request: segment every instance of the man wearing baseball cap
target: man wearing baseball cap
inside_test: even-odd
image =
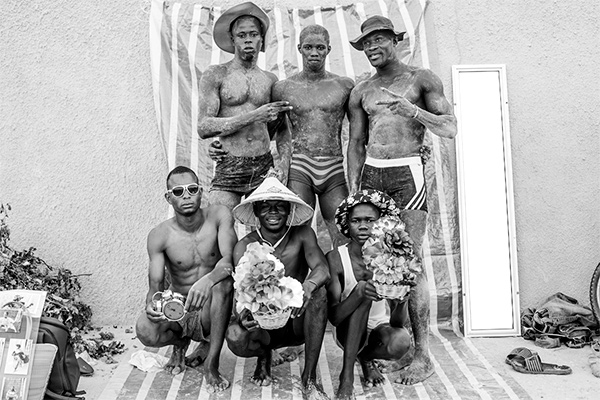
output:
[[[391,196],[401,209],[401,218],[406,224],[406,229],[415,243],[415,253],[421,256],[421,249],[426,228],[427,214],[426,188],[421,153],[426,129],[439,137],[452,138],[457,134],[456,120],[451,106],[445,97],[441,80],[430,70],[404,64],[399,58],[395,48],[403,38],[405,32],[396,31],[390,19],[377,15],[369,18],[361,25],[361,35],[349,42],[356,49],[363,52],[376,71],[370,78],[356,85],[351,93],[349,103],[349,116],[350,124],[348,154],[348,179],[350,194],[361,188],[379,190]],[[433,366],[429,356],[429,294],[425,275],[421,273],[409,301],[409,309],[415,342],[415,354],[411,365],[401,372],[397,383],[412,384],[422,381],[433,373]]]
[[[277,122],[291,108],[286,101],[271,102],[271,87],[278,80],[274,74],[260,69],[257,65],[259,51],[265,51],[265,38],[269,25],[269,18],[261,8],[250,2],[246,2],[228,9],[215,22],[213,33],[214,40],[218,47],[225,52],[233,54],[233,59],[227,63],[210,66],[201,77],[199,92],[199,114],[198,133],[202,139],[218,137],[224,150],[228,151],[227,155],[217,160],[214,177],[210,187],[209,200],[210,204],[221,204],[233,209],[240,201],[242,197],[250,193],[260,185],[273,165],[273,158],[270,151],[270,136],[267,125]],[[280,170],[287,169],[290,160],[281,159],[284,166]],[[281,154],[290,154],[287,149],[278,148]]]

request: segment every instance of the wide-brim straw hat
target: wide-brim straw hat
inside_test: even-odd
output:
[[[246,15],[256,17],[262,25],[262,30],[261,35],[263,38],[263,42],[260,51],[265,52],[265,36],[270,24],[270,21],[266,13],[258,6],[251,2],[246,2],[232,7],[225,11],[217,20],[214,25],[213,32],[213,39],[219,48],[226,52],[233,54],[234,52],[234,46],[230,34],[231,24],[238,18]]]
[[[395,201],[388,195],[380,191],[372,189],[363,189],[352,194],[342,201],[338,207],[335,214],[335,222],[341,233],[347,237],[349,237],[349,225],[348,218],[351,209],[357,205],[362,204],[371,204],[380,210],[380,218],[386,216],[399,216],[400,210]]]
[[[286,187],[275,177],[267,177],[260,186],[237,206],[233,210],[233,215],[240,223],[251,226],[260,226],[260,223],[254,212],[253,205],[257,201],[277,200],[290,202],[290,213],[286,225],[291,226],[301,225],[310,220],[315,211],[296,194]]]
[[[391,20],[385,17],[378,15],[370,17],[361,24],[361,35],[355,39],[350,41],[351,45],[356,49],[362,51],[364,50],[362,40],[368,35],[376,31],[391,31],[396,37],[400,41],[402,40],[404,35],[407,32],[400,32],[396,31],[393,24]]]

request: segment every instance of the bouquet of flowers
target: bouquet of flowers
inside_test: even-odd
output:
[[[304,293],[301,283],[295,279],[284,275],[284,265],[271,253],[275,250],[267,244],[253,242],[248,245],[244,254],[240,260],[233,275],[236,301],[236,309],[239,314],[244,308],[250,310],[254,318],[263,329],[276,329],[285,325],[290,315],[292,308],[302,306]]]
[[[373,227],[371,236],[363,245],[362,249],[363,259],[368,269],[373,272],[373,278],[377,291],[383,298],[394,299],[402,299],[410,292],[410,287],[414,286],[417,274],[422,272],[419,258],[414,253],[412,240],[405,230],[405,224],[396,216],[385,216],[376,221]]]

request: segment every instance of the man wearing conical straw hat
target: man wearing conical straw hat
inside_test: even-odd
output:
[[[275,129],[268,129],[268,125],[276,124],[290,107],[287,101],[271,102],[271,88],[277,78],[274,74],[260,69],[257,64],[259,52],[265,50],[265,38],[269,25],[269,18],[262,9],[249,1],[230,8],[219,17],[214,25],[213,38],[218,47],[234,56],[232,60],[226,63],[208,67],[201,77],[199,91],[199,112],[198,133],[202,139],[218,138],[228,155],[217,161],[210,190],[209,203],[214,204],[222,204],[231,209],[239,203],[242,197],[252,192],[263,180],[274,163],[270,150],[270,133]],[[289,150],[282,147],[290,144],[277,141],[279,154],[288,154]],[[289,160],[282,157],[280,171],[287,171]]]
[[[305,395],[311,398],[327,398],[321,386],[317,381],[316,369],[327,321],[326,292],[325,285],[329,279],[328,265],[324,255],[319,246],[314,232],[311,227],[303,224],[312,217],[314,210],[287,188],[275,176],[268,176],[257,189],[233,210],[234,217],[240,222],[258,228],[238,242],[234,249],[234,265],[238,264],[248,245],[254,242],[266,243],[274,248],[273,254],[285,265],[285,275],[294,278],[303,283],[304,296],[302,307],[293,310],[291,317],[283,328],[271,330],[261,329],[247,309],[243,310],[230,325],[226,334],[227,343],[232,352],[240,357],[257,357],[257,365],[251,381],[260,386],[267,386],[271,384],[271,369],[272,351],[278,348],[305,344],[305,363],[301,378],[302,388]]]

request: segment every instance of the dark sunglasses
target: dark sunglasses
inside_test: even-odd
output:
[[[198,194],[200,190],[200,186],[199,185],[195,183],[190,183],[192,184],[175,186],[171,189],[166,191],[169,194],[171,194],[176,197],[180,197],[184,195],[184,191],[186,191],[191,195],[193,196]]]

